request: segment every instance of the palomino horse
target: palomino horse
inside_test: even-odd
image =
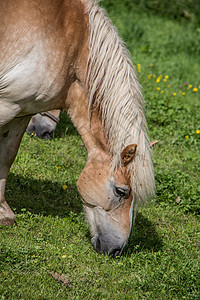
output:
[[[5,200],[5,187],[8,171],[17,153],[22,136],[33,114],[54,109],[66,110],[80,134],[88,152],[88,157],[86,165],[79,177],[77,185],[79,190],[90,226],[93,246],[99,252],[107,253],[113,256],[119,255],[126,244],[131,230],[133,211],[146,199],[154,195],[154,177],[145,118],[143,111],[143,100],[131,60],[127,51],[115,28],[102,9],[92,0],[42,0],[0,0],[0,140],[0,223],[8,225],[15,223],[15,216]]]
[[[53,110],[47,112],[39,113],[32,117],[26,130],[28,134],[35,133],[35,134],[38,138],[47,139],[51,139],[53,136],[53,132],[54,132],[59,121],[60,110]]]

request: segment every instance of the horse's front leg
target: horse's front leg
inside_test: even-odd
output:
[[[13,212],[7,203],[5,199],[5,189],[7,176],[10,168],[14,160],[16,155],[24,132],[30,120],[30,117],[25,117],[21,118],[17,118],[11,121],[7,124],[1,127],[0,128],[0,224],[5,225],[11,225],[15,223],[15,216]]]

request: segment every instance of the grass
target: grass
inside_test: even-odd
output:
[[[119,259],[114,260],[106,256],[94,252],[89,241],[88,230],[81,214],[71,214],[65,218],[32,214],[28,211],[23,211],[17,215],[18,227],[10,228],[3,228],[1,235],[1,262],[0,266],[2,272],[0,289],[3,299],[50,299],[54,299],[58,297],[62,299],[71,298],[85,299],[97,297],[108,299],[141,299],[145,298],[156,299],[193,299],[198,298],[197,286],[198,288],[199,257],[198,220],[192,216],[184,215],[174,209],[151,206],[139,212],[135,229],[130,239],[129,245],[124,256]]]
[[[6,194],[7,201],[16,213],[18,226],[0,228],[0,295],[1,299],[120,299],[199,299],[200,293],[199,288],[200,268],[199,257],[200,239],[199,230],[200,194],[199,166],[200,114],[199,110],[200,88],[199,68],[200,64],[200,36],[194,23],[170,19],[145,10],[128,1],[107,1],[103,2],[127,45],[136,67],[146,101],[146,113],[151,140],[160,140],[153,152],[157,192],[157,197],[146,206],[139,209],[135,226],[131,234],[128,246],[123,256],[117,259],[98,254],[91,247],[89,230],[82,209],[81,201],[76,186],[77,179],[85,164],[87,153],[79,136],[68,118],[63,114],[52,141],[44,141],[24,135],[20,149],[9,175]]]

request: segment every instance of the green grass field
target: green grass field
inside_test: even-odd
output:
[[[82,205],[76,186],[77,179],[86,161],[87,153],[77,132],[68,118],[63,114],[52,141],[45,141],[24,135],[18,155],[11,169],[7,184],[6,198],[9,204],[16,214],[18,226],[0,228],[0,299],[174,299],[200,299],[200,225],[199,221],[200,205],[200,50],[200,26],[195,20],[177,19],[146,9],[130,0],[122,1],[106,0],[100,4],[105,6],[109,14],[124,40],[130,52],[142,86],[146,104],[146,112],[150,138],[159,142],[153,150],[157,195],[149,204],[140,208],[136,220],[136,224],[131,234],[128,246],[122,257],[115,259],[95,252],[91,246],[89,229],[82,211]]]

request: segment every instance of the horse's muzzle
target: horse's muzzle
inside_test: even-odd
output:
[[[120,255],[124,252],[123,251],[124,246],[115,245],[111,242],[110,241],[106,241],[103,237],[99,236],[96,236],[91,239],[91,241],[93,246],[95,250],[99,253],[107,254],[112,257],[115,258],[118,256],[122,256]]]

